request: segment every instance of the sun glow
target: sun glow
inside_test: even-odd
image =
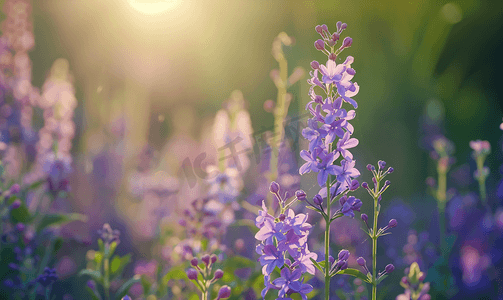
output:
[[[129,4],[136,10],[141,13],[149,15],[159,14],[167,11],[173,8],[177,5],[178,0],[128,0]]]

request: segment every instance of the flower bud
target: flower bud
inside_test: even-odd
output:
[[[322,34],[323,30],[321,26],[319,25],[318,24],[315,28],[315,31],[320,34]]]
[[[367,265],[366,264],[366,262],[364,258],[363,257],[359,257],[356,261],[357,261],[358,265],[363,266]]]
[[[286,217],[285,214],[280,214],[278,218],[282,223],[284,221]]]
[[[394,168],[390,167],[389,167],[387,171],[388,174],[392,173],[394,170]]]
[[[319,95],[316,95],[315,99],[314,100],[316,103],[323,104],[323,97]]]
[[[214,279],[218,280],[219,279],[223,277],[224,273],[221,269],[217,269],[214,274]]]
[[[366,224],[368,221],[368,215],[366,214],[361,214],[362,221],[363,220]]]
[[[339,200],[340,205],[343,206],[346,202],[348,198],[347,195],[343,195]]]
[[[298,200],[301,201],[305,201],[306,199],[306,193],[302,190],[297,190],[295,194]]]
[[[359,187],[359,183],[355,178],[351,183],[350,187],[349,188],[350,191],[354,191],[358,189]]]
[[[384,169],[386,165],[386,162],[381,160],[379,160],[378,163],[379,169]]]
[[[321,205],[323,202],[323,198],[318,194],[313,198],[313,202],[317,205]]]
[[[329,59],[335,61],[337,58],[336,54],[334,53],[330,53],[328,57]]]
[[[191,268],[186,272],[186,273],[189,279],[192,280],[196,280],[198,275],[197,271],[195,269]]]
[[[385,271],[388,275],[389,274],[394,271],[395,268],[393,264],[389,264],[385,267]]]
[[[318,39],[314,44],[315,48],[320,51],[325,49],[325,44],[323,40],[322,39]]]
[[[363,182],[361,185],[363,188],[368,189],[369,189],[368,183],[367,182]]]
[[[340,35],[337,33],[333,33],[332,37],[331,35],[331,39],[333,42],[337,42],[340,38]]]
[[[216,255],[214,254],[213,253],[210,257],[210,259],[212,264],[216,263],[217,259],[218,259]]]
[[[276,194],[278,193],[280,188],[278,183],[274,181],[272,183],[271,181],[270,187],[270,191],[271,193]]]
[[[334,257],[330,255],[329,258],[329,263],[331,264],[335,261]]]
[[[195,267],[196,266],[198,265],[198,259],[197,258],[193,258],[190,263],[191,263],[191,265]]]
[[[231,294],[231,290],[229,286],[225,285],[221,287],[218,293],[218,298],[216,299],[222,299],[229,298]]]
[[[389,228],[393,228],[397,226],[397,220],[395,219],[391,219],[389,222],[388,226]]]
[[[343,41],[343,43],[341,47],[342,48],[347,48],[351,46],[352,44],[352,38],[348,37],[346,37]]]
[[[339,20],[336,24],[337,31],[339,32],[341,30],[342,22],[340,21]]]
[[[311,64],[310,64],[313,70],[319,69],[319,62],[315,61],[312,61]]]
[[[88,287],[93,290],[96,288],[96,284],[95,284],[94,280],[88,280],[86,284],[87,286]]]
[[[347,28],[347,24],[345,23],[344,22],[341,26],[341,30],[345,30]]]
[[[10,191],[12,194],[16,194],[20,192],[20,185],[18,184],[14,184],[10,187]]]
[[[22,223],[17,223],[16,226],[16,230],[20,232],[24,231],[25,227],[26,226]]]
[[[21,202],[20,199],[16,199],[11,205],[11,209],[16,209],[20,207],[21,206]]]
[[[349,258],[350,254],[351,253],[347,250],[344,249],[340,251],[338,255],[338,259],[341,260],[347,260]]]
[[[202,256],[201,259],[206,266],[208,266],[210,262],[210,256],[207,254],[206,254]]]
[[[389,186],[391,182],[388,180],[386,180],[384,186]]]
[[[348,268],[348,264],[347,260],[342,260],[344,261],[339,261],[339,266],[340,270],[344,270]]]
[[[321,25],[323,31],[328,32],[330,32],[328,30],[328,26],[326,24],[322,24],[324,25]]]

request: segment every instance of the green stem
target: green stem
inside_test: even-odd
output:
[[[377,236],[378,216],[379,212],[378,207],[378,197],[374,197],[374,218],[373,222],[372,241],[372,263],[373,267],[372,274],[372,300],[376,300],[377,296],[377,280],[376,276],[377,270],[376,264],[377,256]],[[375,188],[376,194],[379,190],[379,185],[380,181],[377,181]]]
[[[330,292],[330,270],[329,253],[330,247],[329,249],[330,235],[330,226],[331,220],[330,211],[331,207],[330,202],[331,197],[330,192],[330,174],[327,179],[327,184],[326,182],[327,190],[327,214],[325,218],[326,227],[325,232],[325,300],[329,300]]]
[[[447,172],[439,170],[438,175],[438,183],[437,198],[439,214],[439,229],[440,239],[441,253],[444,258],[447,251],[445,243],[445,217],[446,195],[446,176]]]
[[[485,177],[483,174],[484,163],[485,157],[483,156],[479,156],[476,158],[477,170],[479,175],[478,179],[480,196],[483,205],[485,206],[487,205],[486,200],[486,196]]]
[[[109,280],[109,259],[108,257],[104,259],[104,274],[105,272],[104,281],[105,299],[108,300],[110,299],[110,293],[109,289],[110,285]]]

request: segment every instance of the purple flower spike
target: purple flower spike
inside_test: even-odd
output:
[[[189,279],[192,280],[197,280],[197,278],[198,274],[196,270],[192,268],[190,268],[186,273]]]
[[[315,48],[320,51],[325,49],[325,43],[322,39],[318,39],[314,44]]]
[[[388,275],[389,274],[394,271],[395,268],[393,264],[389,264],[385,267],[385,271]]]
[[[229,286],[225,285],[221,287],[218,294],[217,300],[222,299],[229,298],[231,294],[231,288]]]

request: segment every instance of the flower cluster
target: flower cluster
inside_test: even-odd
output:
[[[262,272],[265,278],[265,288],[262,292],[263,298],[270,288],[279,290],[278,297],[284,298],[293,293],[299,293],[304,300],[308,297],[305,295],[313,290],[312,286],[303,282],[302,274],[306,272],[315,275],[315,268],[312,261],[317,259],[318,255],[308,250],[307,240],[311,226],[307,221],[307,214],[297,214],[291,209],[287,209],[296,199],[288,203],[286,198],[281,196],[279,184],[272,182],[270,188],[270,192],[276,196],[280,206],[280,213],[276,218],[269,214],[264,200],[262,203],[262,209],[256,219],[255,223],[259,230],[254,238],[262,242],[256,246],[256,252],[262,256],[259,259],[262,266]],[[280,277],[273,280],[271,275],[277,266],[280,270]]]
[[[210,255],[206,254],[201,257],[201,259],[203,266],[199,267],[199,261],[197,258],[193,258],[190,262],[193,268],[186,271],[188,279],[193,280],[200,291],[201,291],[203,300],[209,299],[208,294],[210,290],[211,285],[223,277],[224,273],[221,269],[215,270],[212,276],[212,267],[217,261],[217,256],[214,254]],[[229,298],[231,294],[231,290],[229,286],[223,285],[219,290],[216,300]],[[202,275],[200,279],[198,279],[198,275]]]
[[[415,262],[411,264],[410,268],[406,268],[405,272],[406,276],[403,277],[400,283],[401,286],[405,288],[405,293],[397,296],[396,300],[428,300],[432,299],[428,292],[430,288],[430,283],[423,283],[425,278],[425,274],[421,271],[417,263]]]
[[[324,39],[320,39],[315,42],[315,48],[328,54],[329,58],[325,66],[316,61],[311,62],[312,70],[308,82],[311,86],[309,92],[311,100],[306,107],[313,117],[308,122],[308,127],[302,130],[303,136],[309,140],[309,150],[302,150],[300,156],[307,162],[298,170],[301,175],[312,171],[318,173],[318,183],[321,188],[325,185],[329,174],[336,176],[338,185],[337,189],[338,193],[351,185],[351,179],[359,176],[360,172],[356,169],[352,153],[348,150],[358,145],[358,140],[350,137],[354,131],[353,127],[348,121],[354,119],[356,114],[354,110],[346,111],[342,106],[343,102],[349,103],[356,109],[358,104],[351,98],[358,93],[359,86],[351,81],[356,72],[351,66],[354,60],[353,56],[348,56],[344,63],[338,64],[335,61],[340,52],[351,45],[352,39],[348,37],[344,39],[343,45],[335,51],[333,47],[347,25],[337,22],[337,32],[331,34],[326,25],[317,26],[316,30]],[[342,159],[339,165],[332,165],[340,155]],[[316,93],[315,88],[321,89],[323,96]],[[329,47],[330,51],[326,50],[325,46]]]
[[[203,251],[207,249],[203,249],[203,240],[207,240],[207,245],[208,249],[214,250],[221,248],[221,240],[225,233],[228,225],[234,220],[234,215],[232,210],[227,208],[223,208],[221,203],[208,198],[198,199],[191,202],[190,209],[185,209],[182,214],[182,218],[177,222],[184,228],[185,237],[182,241],[178,242],[173,251],[183,259],[188,260],[192,259],[196,253]],[[177,258],[171,257],[170,260],[174,261]]]

